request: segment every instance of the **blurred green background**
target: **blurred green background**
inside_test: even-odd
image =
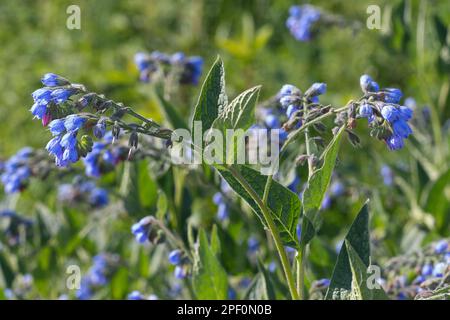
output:
[[[328,91],[321,101],[338,106],[346,104],[349,99],[360,96],[359,77],[367,72],[383,87],[401,87],[405,97],[412,96],[417,102],[415,117],[421,118],[425,105],[431,110],[431,120],[417,131],[406,148],[398,152],[388,152],[384,144],[370,137],[365,124],[356,129],[361,138],[361,148],[355,149],[348,143],[344,144],[337,170],[339,177],[346,181],[348,187],[366,194],[372,198],[373,234],[375,239],[386,239],[379,255],[390,256],[407,251],[416,243],[449,235],[449,181],[450,146],[447,120],[450,116],[449,93],[450,51],[449,46],[450,2],[445,0],[347,1],[326,0],[309,2],[327,11],[363,23],[360,30],[333,27],[322,30],[314,40],[305,43],[295,41],[285,26],[290,6],[302,1],[243,0],[239,1],[216,0],[168,1],[137,0],[129,1],[108,0],[84,1],[2,0],[0,4],[0,102],[0,158],[6,158],[25,145],[42,148],[51,136],[43,131],[39,121],[32,121],[29,109],[32,105],[31,92],[40,87],[40,77],[47,72],[53,72],[132,107],[144,114],[163,122],[146,84],[138,83],[138,72],[132,59],[137,51],[184,52],[188,55],[201,55],[205,60],[205,73],[218,54],[224,59],[228,94],[231,98],[250,86],[262,84],[262,99],[272,97],[284,83],[291,83],[305,90],[312,82],[327,82]],[[352,207],[357,200],[350,199],[327,213],[322,233],[331,243],[341,235],[352,220]],[[116,227],[116,243],[105,243],[107,238],[101,238],[99,247],[127,248],[130,236],[127,228],[136,216]],[[333,261],[316,242],[317,254],[311,256],[312,263],[323,276],[329,275]],[[197,97],[199,87],[184,88],[182,97],[174,98],[174,104],[188,114]],[[369,4],[380,5],[383,30],[369,30],[365,26]],[[379,169],[384,162],[393,167],[398,180],[394,190],[383,187]],[[67,7],[74,4],[79,5],[81,12],[81,30],[66,29]],[[50,243],[39,255],[37,270],[50,270],[48,264],[57,256]],[[71,254],[82,241],[77,237],[69,240],[57,239],[67,244],[60,258]],[[144,266],[149,260],[141,252],[139,265],[135,266],[144,278],[149,273]],[[68,212],[69,220],[81,231],[83,224],[75,212]],[[41,289],[51,293],[46,276],[42,275]],[[155,196],[147,202],[155,207],[156,189],[154,183],[148,188]],[[157,284],[165,280],[153,273],[151,279]],[[84,243],[88,251],[95,252],[93,242]],[[116,298],[124,297],[126,289],[111,295]],[[241,227],[233,227],[234,234],[238,234]],[[214,215],[214,207],[209,203],[209,211]],[[120,276],[127,277],[124,270]],[[60,266],[68,264],[60,261]]]

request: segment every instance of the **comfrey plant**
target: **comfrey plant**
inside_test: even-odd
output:
[[[149,54],[140,52],[135,55],[135,63],[140,73],[140,80],[144,82],[152,82],[158,80],[158,78],[175,78],[180,84],[190,84],[197,85],[202,74],[203,60],[201,57],[197,56],[186,57],[184,53],[180,52],[174,53],[172,56],[158,51],[154,51]]]
[[[106,145],[128,135],[130,155],[137,154],[138,140],[160,138],[173,149],[181,145],[189,146],[192,159],[208,150],[214,150],[209,157],[198,157],[199,168],[211,166],[244,203],[251,208],[269,234],[280,259],[281,269],[292,299],[306,298],[305,281],[309,244],[321,227],[321,209],[328,196],[340,195],[346,190],[338,180],[331,180],[342,137],[345,133],[355,145],[360,141],[353,131],[360,118],[367,118],[374,136],[385,141],[391,150],[400,149],[411,132],[407,123],[412,114],[411,109],[400,105],[401,92],[397,89],[379,89],[375,82],[367,76],[360,78],[364,96],[350,101],[343,107],[321,104],[319,97],[326,93],[327,85],[321,82],[313,83],[305,92],[293,85],[284,85],[275,99],[276,107],[261,112],[261,122],[256,122],[255,111],[260,90],[259,86],[245,91],[229,102],[225,90],[225,74],[223,64],[220,58],[215,61],[204,82],[191,120],[191,126],[183,125],[182,131],[166,129],[121,104],[110,100],[56,75],[45,75],[41,82],[46,86],[33,94],[36,104],[32,109],[33,114],[47,125],[54,137],[46,148],[55,157],[57,166],[67,166],[83,157],[91,175],[96,177],[101,170],[97,166],[100,157],[105,162],[103,144],[107,130],[111,130],[111,136],[106,139]],[[189,225],[186,238],[175,234],[166,225],[166,221],[148,215],[132,226],[131,230],[139,244],[156,244],[164,242],[170,245],[169,263],[174,265],[174,276],[192,283],[195,297],[209,299],[226,299],[229,293],[228,276],[220,261],[220,241],[216,229],[209,240],[203,228],[196,231]],[[365,272],[370,263],[370,253],[368,223],[368,204],[362,206],[341,248],[334,272],[329,281],[322,281],[320,287],[327,287],[325,299],[336,299],[348,293],[357,298],[366,298],[366,294],[382,298],[387,297],[383,290],[360,287],[366,284],[356,281],[367,276]],[[217,140],[239,130],[244,136],[255,132],[256,127],[264,129],[271,137],[263,137],[271,143],[271,155],[281,161],[296,158],[298,163],[307,163],[306,179],[302,191],[297,175],[287,182],[281,180],[284,168],[278,168],[278,162],[269,162],[270,170],[261,170],[268,163],[232,161],[244,151],[256,145],[243,138],[238,144],[217,144]],[[214,196],[222,219],[228,216],[228,203],[219,196]],[[248,246],[250,256],[254,256],[258,247],[255,241],[249,239]],[[169,122],[174,128],[180,121],[170,116]],[[140,151],[144,152],[153,144],[144,145],[140,144]],[[333,129],[326,121],[334,117]],[[127,118],[134,118],[140,122],[128,122]],[[112,157],[111,164],[121,157]]]

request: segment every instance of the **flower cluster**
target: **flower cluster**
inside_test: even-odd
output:
[[[4,210],[0,212],[0,226],[2,226],[2,233],[6,240],[9,245],[14,246],[22,242],[22,240],[21,235],[27,235],[31,230],[29,229],[33,226],[33,221],[27,218],[25,218],[19,215],[14,211],[10,210]],[[21,230],[26,231],[21,233]]]
[[[321,17],[321,13],[319,9],[311,5],[294,5],[289,10],[289,16],[286,22],[287,27],[296,40],[304,42],[311,40],[313,36],[314,32],[314,28]]]
[[[184,53],[180,52],[170,55],[156,51],[149,54],[140,52],[135,55],[135,63],[140,73],[140,80],[144,82],[152,82],[158,75],[167,76],[169,70],[177,73],[177,77],[180,83],[197,85],[201,76],[203,67],[203,60],[201,57],[197,56],[186,57]]]
[[[93,298],[94,290],[103,286],[107,284],[119,263],[119,256],[105,253],[101,253],[93,257],[93,263],[85,276],[81,279],[80,288],[76,293],[76,297],[81,300],[87,300]]]
[[[359,116],[368,119],[369,125],[372,129],[371,134],[385,141],[390,150],[397,150],[403,148],[405,139],[413,132],[408,123],[413,115],[413,110],[407,106],[403,106],[399,104],[402,97],[402,93],[400,89],[394,88],[388,88],[380,89],[379,85],[369,75],[363,75],[360,79],[360,85],[365,95],[359,106]]]
[[[14,155],[4,162],[0,171],[1,173],[1,181],[4,186],[5,193],[14,193],[20,191],[26,187],[28,180],[31,174],[31,170],[29,166],[29,161],[33,153],[33,149],[29,147],[26,147],[21,149]]]
[[[30,110],[35,117],[36,118],[41,119],[43,125],[47,126],[53,118],[56,115],[60,113],[57,107],[61,107],[70,97],[79,93],[79,88],[72,86],[68,80],[60,76],[53,73],[46,73],[40,80],[45,87],[38,89],[32,93],[32,96],[34,103]]]
[[[75,177],[73,183],[69,184],[61,184],[58,189],[58,198],[61,202],[65,202],[71,204],[87,203],[94,208],[98,208],[106,206],[109,202],[109,196],[107,190],[102,188],[97,187],[93,181],[85,181],[79,177]]]
[[[442,289],[450,286],[450,239],[443,239],[429,245],[421,251],[414,252],[411,254],[394,258],[388,262],[384,272],[386,277],[383,281],[385,289],[390,296],[399,299],[416,299],[425,298],[432,295],[435,290]]]
[[[187,257],[186,257],[180,249],[176,249],[176,250],[171,251],[168,256],[168,259],[169,263],[175,266],[174,274],[175,278],[179,279],[183,279],[187,277],[188,273],[188,268],[189,266]]]
[[[92,141],[90,137],[84,134],[79,141],[77,138],[78,132],[86,123],[87,119],[81,116],[73,114],[64,118],[52,120],[48,125],[51,133],[54,137],[48,142],[46,148],[49,153],[50,154],[55,156],[55,162],[57,166],[67,166],[68,164],[77,162],[80,156],[81,155],[85,155],[92,150]]]

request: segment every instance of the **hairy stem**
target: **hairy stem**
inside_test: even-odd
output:
[[[295,282],[293,274],[291,268],[290,263],[275,224],[271,216],[270,211],[266,204],[264,204],[262,200],[251,186],[241,174],[234,166],[229,166],[228,168],[230,172],[233,176],[241,185],[247,192],[257,204],[261,211],[263,215],[267,225],[270,233],[274,240],[276,248],[280,257],[284,272],[292,299],[297,300],[299,299],[297,291],[295,287]]]

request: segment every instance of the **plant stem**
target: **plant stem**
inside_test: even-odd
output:
[[[304,298],[304,265],[303,261],[304,261],[305,250],[305,246],[301,246],[301,248],[298,252],[296,260],[297,268],[297,289],[300,299],[303,300]]]
[[[290,263],[275,224],[271,216],[270,210],[247,181],[241,174],[234,166],[229,166],[228,168],[230,172],[233,176],[242,186],[257,204],[261,211],[263,215],[270,232],[274,240],[276,248],[280,257],[283,268],[291,296],[293,300],[298,300],[298,295],[297,291],[295,287],[295,282],[291,268]]]

